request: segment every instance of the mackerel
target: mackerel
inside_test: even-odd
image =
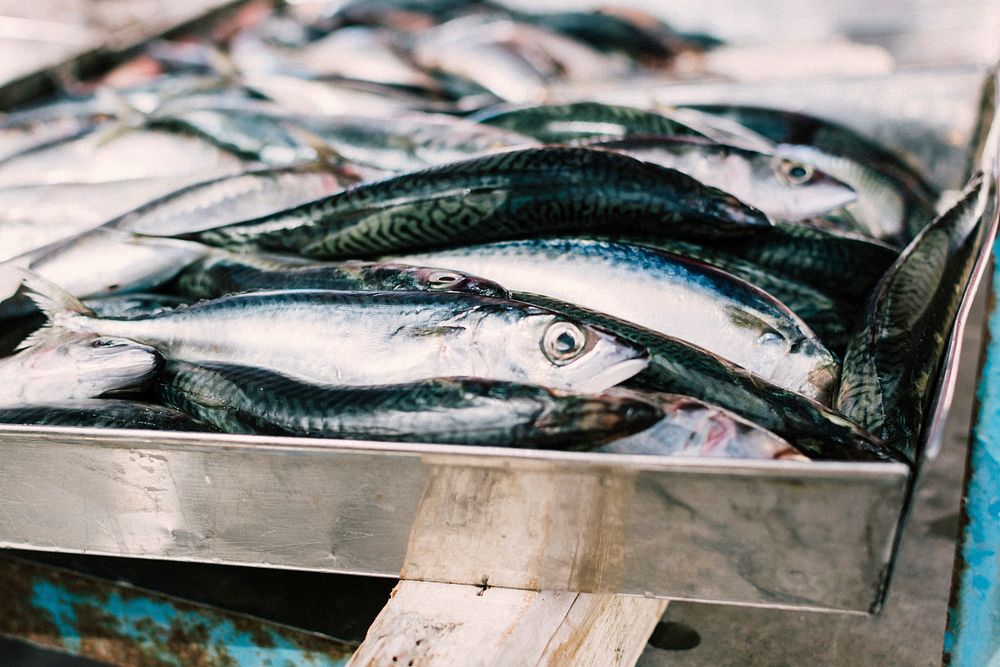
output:
[[[671,237],[710,238],[740,236],[771,228],[767,216],[721,191],[703,185],[682,173],[605,151],[580,148],[543,148],[507,152],[463,161],[361,185],[286,211],[185,236],[216,246],[244,246],[287,251],[315,258],[332,259],[564,232],[648,232]]]
[[[784,387],[826,403],[837,383],[838,360],[828,351],[804,322],[771,295],[729,274],[702,263],[646,247],[588,239],[539,239],[505,242],[399,257],[394,260],[469,272],[498,282],[513,291],[534,292],[606,313],[650,329],[694,343]]]
[[[529,385],[470,378],[435,378],[408,383],[359,387],[315,385],[264,369],[234,364],[168,362],[158,392],[167,404],[230,433],[498,446],[587,449],[602,441],[649,427],[662,415],[656,407],[640,399],[574,394]]]

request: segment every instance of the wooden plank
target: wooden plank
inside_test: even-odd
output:
[[[666,609],[667,601],[649,598],[564,592],[536,591],[402,580],[396,587],[389,602],[370,628],[364,642],[349,662],[349,667],[396,665],[403,667],[451,666],[482,667],[497,665],[606,667],[635,665],[649,636]]]

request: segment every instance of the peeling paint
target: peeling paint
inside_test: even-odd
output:
[[[340,667],[346,664],[356,646],[335,639],[215,608],[48,566],[0,556],[0,589],[10,596],[0,600],[0,635],[17,637],[72,654],[85,656],[116,665],[168,667],[278,667],[305,665],[320,667]]]

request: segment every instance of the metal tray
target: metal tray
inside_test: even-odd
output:
[[[91,429],[0,426],[0,547],[311,570],[508,587],[619,593],[737,604],[862,613],[879,610],[912,480],[904,465],[684,460],[654,457],[309,439],[161,433]],[[979,67],[905,72],[885,77],[756,86],[674,86],[628,93],[694,99],[760,101],[803,109],[847,124],[906,154],[945,188],[958,187],[974,166],[983,163],[995,181],[998,134],[992,100],[984,106],[983,81],[995,92],[996,74]],[[949,408],[962,322],[951,341],[947,362],[934,389],[935,409],[922,438],[932,442]],[[969,301],[985,265],[1000,210],[994,189],[980,260],[965,297]]]

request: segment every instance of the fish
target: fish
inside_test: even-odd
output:
[[[912,463],[920,456],[918,441],[931,396],[931,385],[938,372],[961,304],[985,240],[983,217],[990,188],[980,173],[971,180],[959,202],[929,225],[910,243],[874,290],[857,330],[850,341],[845,358],[843,378],[835,404],[842,413],[877,435]]]
[[[676,137],[631,135],[622,139],[587,141],[583,145],[615,151],[642,160],[678,170],[707,185],[730,193],[745,203],[763,212],[773,219],[796,221],[810,219],[842,207],[854,201],[858,197],[852,188],[808,164],[742,148],[693,137]]]
[[[133,179],[174,177],[193,174],[206,178],[244,170],[240,158],[195,137],[158,131],[131,130],[123,132],[116,127],[106,132],[92,132],[80,137],[52,143],[0,160],[0,188],[28,185],[63,183],[98,183]]]
[[[163,359],[153,348],[124,339],[89,334],[68,333],[41,336],[31,348],[22,350],[9,357],[0,358],[0,406],[98,397],[112,391],[140,387],[151,381],[162,368]]]
[[[168,359],[193,362],[218,361],[258,366],[318,383],[356,385],[397,383],[442,376],[468,376],[511,381],[584,392],[602,391],[640,372],[646,364],[645,351],[612,335],[540,308],[507,300],[454,292],[342,292],[319,290],[281,290],[234,295],[198,303],[146,317],[126,319],[97,319],[76,299],[40,276],[21,271],[20,276],[31,297],[48,318],[47,326],[29,338],[29,343],[53,329],[122,337],[155,347]]]
[[[174,190],[107,221],[108,226],[138,234],[165,235],[194,232],[272,213],[338,192],[359,179],[351,173],[331,166],[315,164],[305,164],[288,167],[255,169],[198,182]]]
[[[832,298],[815,288],[788,277],[774,274],[753,263],[717,249],[688,242],[663,239],[651,240],[638,237],[604,237],[605,240],[649,247],[703,262],[735,276],[765,291],[786,306],[806,323],[829,349],[838,355],[843,353],[853,325],[856,306],[850,302]]]
[[[208,255],[212,248],[190,241],[140,235],[106,226],[101,226],[85,233],[44,246],[0,263],[0,319],[24,315],[34,311],[31,301],[20,290],[20,276],[15,269],[26,269],[62,286],[77,298],[92,298],[151,289],[167,282],[188,265]]]
[[[362,103],[340,113],[315,113],[291,112],[279,106],[254,100],[230,100],[209,98],[200,104],[173,104],[160,111],[155,122],[170,127],[179,127],[202,136],[220,146],[249,158],[279,164],[323,158],[359,170],[363,167],[380,172],[405,172],[490,152],[539,145],[532,138],[445,114],[413,111],[399,111],[390,118],[357,111],[366,108]]]
[[[435,92],[441,88],[436,79],[414,65],[405,54],[404,50],[398,42],[403,41],[392,31],[364,26],[345,26],[297,49],[280,51],[280,55],[302,76],[307,78],[336,76],[419,90]]]
[[[16,187],[0,190],[0,262],[92,229],[125,212],[186,185],[191,179],[181,177],[126,180],[101,183],[73,183]]]
[[[519,18],[539,23],[600,50],[626,53],[633,59],[660,61],[675,55],[682,40],[664,24],[648,15],[635,16],[634,12],[625,13],[608,7],[608,11],[602,10],[588,12],[567,11],[520,15]],[[628,20],[637,17],[641,20]]]
[[[897,156],[845,126],[803,114],[764,107],[729,105],[689,105],[696,110],[729,118],[775,142],[775,155],[813,165],[848,184],[858,192],[858,201],[846,208],[871,236],[897,244],[906,243],[935,217],[934,203],[939,192]]]
[[[654,405],[636,398],[574,394],[531,385],[474,378],[433,378],[408,383],[365,386],[335,386],[310,384],[273,371],[237,364],[168,362],[159,385],[159,395],[165,403],[229,433],[237,433],[403,442],[553,448],[583,450],[607,439],[644,429],[657,421],[662,414]]]
[[[553,238],[493,243],[436,252],[403,255],[390,260],[468,272],[496,281],[512,291],[532,292],[575,303],[696,344],[775,383],[827,404],[837,382],[839,362],[801,319],[773,297],[746,282],[706,264],[641,246],[587,239]]]
[[[891,245],[864,236],[831,230],[806,222],[792,223],[780,221],[764,233],[737,243],[715,243],[719,249],[752,262],[773,273],[785,276],[815,288],[832,297],[845,299],[858,303],[864,303],[873,288],[899,255],[899,250]]]
[[[159,405],[119,399],[82,399],[70,401],[51,401],[40,403],[0,407],[0,424],[40,426],[135,429],[142,430],[197,432],[214,432],[214,428],[193,419],[187,415],[174,409]]]
[[[269,255],[239,255],[220,251],[194,263],[181,272],[176,281],[176,290],[186,297],[196,299],[210,299],[241,292],[282,289],[320,289],[346,291],[413,291],[417,290],[462,292],[500,298],[509,298],[509,291],[494,282],[459,272],[399,264],[352,261],[323,263],[304,261],[298,258]]]
[[[800,451],[817,460],[902,461],[901,457],[875,437],[837,412],[799,394],[781,387],[693,344],[655,332],[618,318],[557,299],[536,294],[513,292],[513,298],[564,313],[579,321],[603,328],[647,350],[650,364],[641,372],[628,380],[625,386],[642,390],[687,395],[724,408],[787,440]]]
[[[596,137],[617,138],[638,135],[688,136],[703,137],[702,133],[687,125],[661,114],[636,108],[588,101],[560,104],[546,104],[511,108],[487,109],[469,116],[471,120],[516,132],[536,139],[546,144],[555,144]]]
[[[615,395],[633,395],[652,403],[663,411],[664,416],[651,427],[628,436],[618,438],[599,446],[596,451],[607,453],[709,458],[726,458],[801,461],[809,460],[784,439],[725,409],[688,396],[658,392],[638,392],[615,390]]]
[[[290,252],[317,259],[354,258],[386,253],[563,232],[646,231],[671,237],[698,238],[751,234],[772,226],[769,218],[726,193],[703,185],[679,172],[604,151],[581,148],[539,148],[505,152],[448,164],[352,187],[342,192],[276,214],[179,237],[223,247],[245,247]]]
[[[473,14],[452,20],[418,35],[412,52],[415,59],[427,69],[444,71],[474,81],[503,99],[513,102],[541,101],[547,97],[547,88],[555,83],[606,81],[629,74],[633,66],[627,58],[599,50],[586,43],[566,36],[538,22],[528,23],[493,14]],[[521,74],[530,81],[532,73],[538,78],[530,82],[541,90],[541,95],[524,95],[524,91],[535,92],[522,81],[515,81],[515,75]]]

